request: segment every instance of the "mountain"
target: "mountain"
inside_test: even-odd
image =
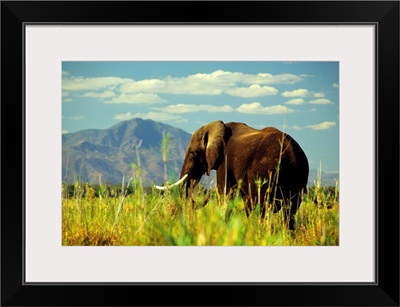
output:
[[[137,174],[131,165],[140,166],[143,186],[150,186],[154,183],[164,185],[164,165],[162,160],[161,147],[163,132],[170,134],[170,148],[167,158],[167,173],[169,179],[179,177],[187,146],[192,135],[175,127],[150,120],[135,118],[130,120],[121,122],[107,129],[90,129],[62,135],[62,182],[73,183],[78,175],[83,182],[95,184],[120,184],[125,177],[125,181]],[[321,186],[335,186],[335,179],[339,178],[339,173],[326,173],[322,172]],[[319,174],[316,169],[310,169],[308,186],[314,186]],[[203,175],[203,182],[208,186],[215,184],[215,172],[209,177]]]
[[[187,145],[190,141],[191,135],[183,130],[150,120],[135,118],[131,120],[121,122],[108,129],[90,129],[62,135],[62,170],[63,182],[73,183],[78,175],[82,181],[97,184],[118,184],[122,182],[124,176],[126,181],[134,175],[132,164],[140,166],[142,179],[145,186],[151,185],[155,182],[159,184],[164,184],[164,166],[161,153],[161,144],[163,133],[170,134],[170,149],[167,157],[168,177],[178,177],[180,172]]]
[[[337,172],[328,173],[326,172],[321,172],[321,186],[333,186],[333,188],[336,184],[336,181],[339,181],[339,173]],[[310,169],[309,173],[308,186],[313,187],[311,186],[315,186],[317,181],[318,181],[318,170],[316,169]]]

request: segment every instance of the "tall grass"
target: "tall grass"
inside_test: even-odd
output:
[[[165,130],[162,133],[161,147],[162,159],[164,166],[164,182],[168,182],[167,165],[167,159],[169,151],[171,147],[171,135],[170,133],[166,133]]]
[[[224,198],[215,190],[210,191],[211,196],[206,206],[198,209],[192,208],[189,201],[182,197],[178,187],[168,191],[162,192],[153,189],[150,193],[143,193],[143,187],[138,188],[136,182],[128,181],[126,185],[135,183],[136,187],[131,194],[126,194],[126,187],[121,189],[117,195],[100,195],[90,185],[77,181],[74,187],[73,197],[62,197],[62,245],[91,245],[154,246],[177,245],[228,246],[290,246],[339,245],[339,216],[338,183],[334,189],[321,187],[310,189],[306,195],[296,215],[296,228],[293,232],[289,231],[283,217],[282,209],[277,214],[267,210],[265,218],[262,218],[257,208],[247,217],[244,211],[243,201],[237,193],[226,195],[226,201],[220,201]],[[199,186],[195,192],[196,203],[201,203],[205,197],[205,187]]]

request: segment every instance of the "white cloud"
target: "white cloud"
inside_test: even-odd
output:
[[[314,92],[313,95],[315,98],[324,98],[325,96],[326,95],[322,92]]]
[[[75,116],[63,116],[63,119],[71,120],[76,121],[80,120],[85,118],[86,117],[81,115],[77,115]]]
[[[111,91],[106,91],[102,92],[88,92],[81,96],[84,96],[82,97],[99,98],[110,98],[115,96],[115,93]]]
[[[162,99],[158,96],[158,95],[150,93],[143,93],[127,94],[123,93],[118,96],[112,98],[111,100],[105,101],[105,103],[110,104],[136,104],[155,103],[161,103],[166,101]]]
[[[336,126],[336,122],[332,122],[326,121],[319,124],[306,126],[306,127],[311,129],[314,130],[325,130],[333,127]]]
[[[253,84],[292,84],[298,82],[302,80],[302,78],[298,76],[290,74],[286,74],[274,75],[268,73],[250,74],[246,74],[238,72],[234,72],[219,70],[209,73],[201,73],[189,76],[186,78],[190,81],[207,81],[218,82],[226,84],[234,84],[238,83]]]
[[[177,104],[175,105],[170,105],[166,107],[160,108],[152,108],[152,109],[173,114],[191,113],[203,111],[204,112],[231,112],[235,110],[230,106],[226,105],[222,106],[208,105],[204,105],[182,104]]]
[[[161,93],[166,91],[167,86],[166,82],[158,79],[147,79],[149,80],[134,81],[128,82],[124,84],[121,85],[120,90],[123,93],[128,93],[147,92],[157,92]]]
[[[67,130],[62,130],[62,134],[66,134],[69,133]]]
[[[86,78],[79,78],[81,77],[76,78],[62,79],[62,90],[74,91],[97,90],[123,84],[127,82],[132,82],[133,80],[131,79],[115,77],[108,77]]]
[[[282,93],[282,96],[285,97],[289,98],[294,97],[305,97],[309,96],[309,91],[306,89],[299,89],[291,91],[286,91]]]
[[[108,99],[103,103],[125,103],[129,104],[146,103],[157,103],[166,102],[158,95],[163,94],[192,95],[216,95],[227,94],[232,96],[245,97],[256,97],[273,95],[277,95],[278,90],[270,85],[275,84],[294,84],[304,79],[300,76],[291,74],[274,75],[267,73],[249,74],[219,70],[208,73],[199,73],[190,75],[183,77],[174,77],[168,76],[163,78],[145,79],[136,81],[129,78],[123,78],[110,76],[106,77],[87,78],[70,76],[68,72],[63,71],[62,89],[64,97],[77,91],[81,91],[80,96],[103,99]]]
[[[207,81],[203,81],[195,80],[189,81],[183,78],[176,78],[168,77],[162,80],[160,79],[154,79],[137,81],[131,82],[124,84],[119,88],[122,93],[136,93],[140,92],[147,93],[174,94],[208,95],[220,95],[222,91],[220,84]]]
[[[139,92],[173,94],[208,95],[218,95],[225,93],[232,95],[237,95],[243,97],[256,97],[254,93],[258,93],[257,96],[275,94],[278,92],[273,87],[261,86],[268,84],[292,84],[301,81],[301,77],[290,74],[274,75],[263,73],[254,75],[237,72],[233,72],[218,70],[211,73],[200,73],[178,78],[176,77],[168,77],[161,79],[151,79],[127,82],[121,85],[120,91],[124,93],[135,93]],[[242,87],[238,87],[239,84],[245,84],[254,85],[248,88]]]
[[[301,127],[297,125],[292,125],[294,126],[289,127],[289,129],[294,131],[298,131],[302,129]]]
[[[243,104],[236,109],[237,111],[241,113],[252,114],[282,114],[294,112],[295,111],[284,106],[280,105],[265,107],[264,107],[258,102],[252,102],[254,103],[247,104]]]
[[[126,112],[128,113],[118,114],[114,116],[114,119],[119,120],[128,120],[134,118],[151,119],[155,121],[166,121],[180,122],[184,122],[188,121],[180,116],[167,113],[156,112],[140,113],[136,113]]]
[[[330,100],[325,98],[318,98],[320,99],[310,100],[309,103],[312,104],[325,105],[329,104],[333,104],[334,103]]]
[[[285,102],[285,104],[294,105],[299,105],[304,103],[305,102],[304,99],[300,98],[296,98],[289,100]]]
[[[114,117],[114,119],[119,120],[128,120],[133,118],[136,117],[136,114],[130,113],[132,112],[128,112],[126,113],[116,114]]]
[[[293,84],[303,80],[303,77],[295,75],[289,74],[272,75],[270,74],[261,73],[256,75],[254,79],[256,80],[251,83],[270,84]]]
[[[255,84],[248,87],[243,87],[233,88],[225,90],[225,93],[231,95],[231,96],[246,97],[254,97],[265,96],[276,95],[279,91],[273,87],[267,86],[261,86],[257,84]]]
[[[335,83],[334,83],[331,85],[335,88],[339,88],[339,84]]]
[[[242,104],[236,109],[228,105],[221,106],[209,105],[180,104],[166,106],[166,107],[155,107],[151,108],[160,112],[165,112],[171,114],[179,114],[201,112],[217,113],[218,112],[235,112],[251,114],[282,114],[294,112],[295,111],[283,105],[270,106],[264,107],[258,102],[254,102],[247,104]]]

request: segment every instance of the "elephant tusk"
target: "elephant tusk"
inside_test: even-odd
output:
[[[186,181],[186,180],[188,176],[188,174],[185,174],[180,180],[170,185],[167,184],[166,186],[159,186],[155,185],[156,189],[163,190],[167,190],[173,188],[175,186],[179,185],[185,181]]]

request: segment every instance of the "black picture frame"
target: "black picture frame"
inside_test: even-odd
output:
[[[245,1],[186,1],[159,1],[2,1],[1,6],[1,260],[1,306],[129,306],[133,305],[154,306],[365,306],[399,306],[399,1]],[[24,24],[33,22],[46,24],[57,23],[101,24],[114,23],[203,24],[207,23],[236,24],[371,24],[376,26],[376,134],[370,136],[376,138],[376,208],[376,283],[309,283],[305,284],[269,283],[218,283],[78,284],[25,284],[24,279],[24,243],[23,239],[24,219],[23,213],[25,184],[24,175],[25,164],[24,103]]]

